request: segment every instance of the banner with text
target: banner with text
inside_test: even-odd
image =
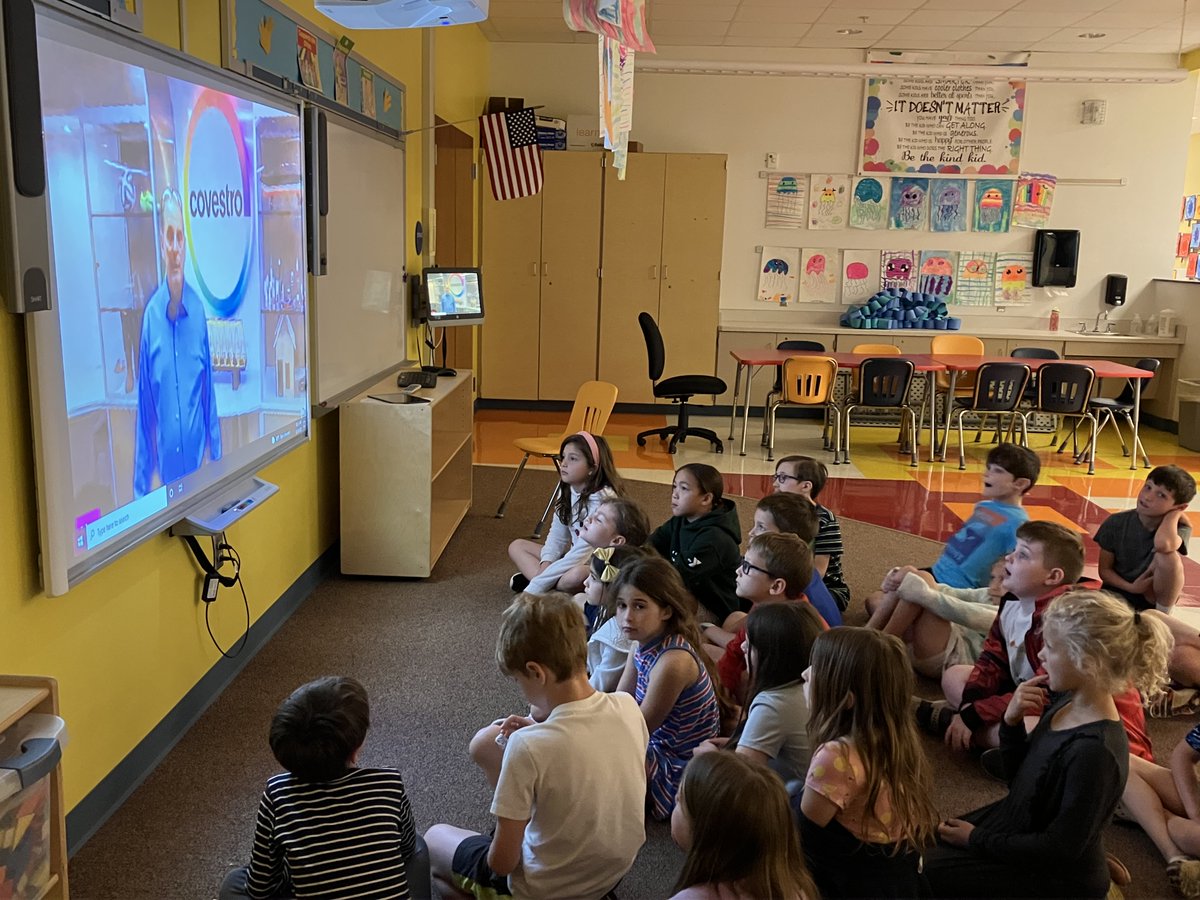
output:
[[[860,173],[879,172],[1018,176],[1022,140],[1025,80],[984,80],[951,76],[941,77],[900,77],[867,78],[864,127]]]

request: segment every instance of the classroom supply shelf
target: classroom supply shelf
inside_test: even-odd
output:
[[[460,370],[459,375],[439,378],[437,387],[418,391],[417,397],[424,402],[396,404],[373,398],[398,392],[392,375],[340,407],[341,472],[341,569],[344,574],[379,576],[428,577],[471,506],[472,495],[472,372]]]

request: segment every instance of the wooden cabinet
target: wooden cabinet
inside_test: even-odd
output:
[[[396,393],[395,379],[391,376],[340,407],[340,451],[341,572],[358,575],[427,577],[472,504],[472,371],[460,370],[457,376],[439,378],[436,388],[419,390],[417,396],[428,402],[393,404],[370,397]]]
[[[572,400],[581,382],[597,378],[617,384],[619,402],[654,403],[645,345],[637,319],[643,310],[654,315],[664,336],[667,375],[715,373],[726,172],[724,155],[635,153],[629,156],[625,180],[620,180],[601,152],[545,152],[545,184],[539,196],[500,203],[485,192],[483,219],[483,265],[487,296],[487,318],[482,330],[481,396],[488,399]]]
[[[600,334],[598,378],[618,385],[620,402],[653,402],[644,340],[636,319],[642,311],[653,314],[662,332],[666,359],[665,376],[716,373],[719,362],[716,355],[726,180],[726,156],[711,154],[631,154],[624,182],[610,166],[605,175]]]
[[[544,185],[539,195],[497,202],[488,188],[483,191],[482,265],[486,297],[486,318],[481,330],[481,396],[491,399],[573,399],[581,382],[595,379],[598,320],[601,211],[603,154],[599,152],[544,152]]]

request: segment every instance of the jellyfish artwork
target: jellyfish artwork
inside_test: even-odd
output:
[[[956,230],[957,223],[960,218],[960,207],[962,200],[962,192],[960,188],[952,185],[944,188],[940,193],[937,206],[934,212],[935,222],[939,230]]]
[[[1001,228],[1004,204],[1004,196],[998,188],[991,187],[984,190],[978,201],[977,224],[977,230],[997,231]]]
[[[897,219],[902,228],[918,228],[921,222],[922,205],[924,198],[924,192],[918,185],[907,185],[901,193],[899,208],[897,212]]]
[[[792,295],[792,280],[790,276],[790,267],[787,261],[774,256],[763,264],[763,277],[760,282],[760,299],[776,301],[785,306]]]
[[[825,279],[826,257],[821,254],[815,254],[807,260],[805,267],[805,278],[807,285],[813,288],[818,288],[824,283]]]
[[[852,218],[856,224],[869,225],[881,224],[885,217],[883,187],[880,181],[874,178],[863,178],[855,184],[852,207]]]
[[[991,269],[985,259],[973,257],[963,262],[960,268],[956,288],[956,294],[957,302],[978,305],[991,303],[992,281]]]
[[[883,281],[885,287],[907,287],[912,275],[913,262],[911,258],[900,256],[893,256],[888,259],[884,266]]]
[[[919,291],[941,297],[948,296],[951,292],[953,284],[953,269],[948,259],[938,256],[926,258],[922,263],[920,270]]]
[[[1020,303],[1024,298],[1026,283],[1027,271],[1024,265],[1018,264],[1010,264],[1004,266],[1000,273],[1001,299],[1007,303]]]
[[[781,175],[773,187],[773,206],[777,212],[792,215],[802,212],[802,203],[799,183],[796,177],[791,175]]]
[[[847,263],[845,268],[844,283],[844,294],[855,297],[865,296],[869,277],[869,268],[865,263],[858,261]]]

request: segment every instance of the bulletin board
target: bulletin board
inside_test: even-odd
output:
[[[223,58],[227,68],[284,89],[338,112],[353,120],[403,141],[405,102],[405,86],[389,78],[367,59],[352,51],[345,58],[345,101],[338,99],[337,37],[322,30],[275,0],[222,0],[223,38]],[[305,33],[314,39],[315,73],[320,87],[302,77],[299,60]]]

